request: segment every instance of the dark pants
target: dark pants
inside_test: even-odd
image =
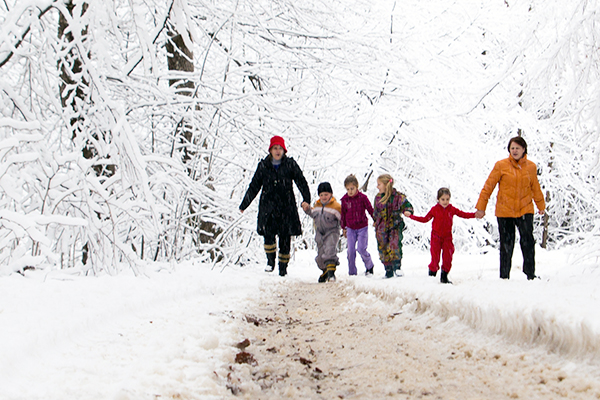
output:
[[[535,278],[535,241],[533,235],[533,214],[526,214],[518,218],[497,218],[498,222],[500,238],[500,278],[505,279],[510,279],[511,262],[516,238],[515,226],[519,230],[521,251],[523,255],[523,271],[529,279]]]
[[[290,260],[291,236],[279,236],[279,262],[287,264]],[[276,235],[264,235],[264,246],[268,258],[270,253],[275,255],[276,243]]]

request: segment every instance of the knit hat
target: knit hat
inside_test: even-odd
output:
[[[273,136],[270,141],[269,150],[270,151],[272,147],[276,145],[280,145],[283,149],[286,154],[287,152],[287,150],[285,146],[285,142],[283,138],[280,136]]]
[[[333,193],[330,183],[326,182],[323,182],[319,184],[318,189],[318,193],[319,195],[324,192],[331,193]]]

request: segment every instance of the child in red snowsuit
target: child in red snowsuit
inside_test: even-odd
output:
[[[454,215],[467,219],[475,218],[475,213],[466,213],[456,208],[450,204],[450,198],[451,196],[449,188],[439,188],[437,195],[438,203],[429,211],[425,217],[419,217],[411,214],[409,218],[416,221],[425,223],[433,219],[430,248],[431,254],[431,262],[429,265],[429,275],[435,277],[439,268],[440,254],[443,250],[442,257],[442,264],[441,283],[453,283],[448,280],[448,274],[452,265],[452,259],[455,248],[454,247],[452,237],[452,219]]]

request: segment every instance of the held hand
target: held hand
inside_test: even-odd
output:
[[[243,215],[244,211],[245,210],[240,209],[240,211],[239,209],[240,213],[242,213]]]
[[[479,210],[477,210],[475,214],[475,218],[480,219],[484,217],[485,215],[485,211]]]
[[[346,239],[347,235],[347,230],[345,229],[343,229],[343,237],[345,237]]]
[[[310,205],[306,202],[302,202],[301,205],[302,209],[306,212],[310,210]]]
[[[537,212],[541,215],[544,215],[545,214],[545,210],[540,210]]]
[[[413,214],[409,211],[404,211],[404,216],[409,217]]]

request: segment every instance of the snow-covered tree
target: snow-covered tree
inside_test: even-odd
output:
[[[7,0],[0,4],[0,210],[0,274],[31,268],[70,268],[93,273],[114,273],[129,267],[139,274],[147,261],[176,260],[192,256],[214,263],[245,262],[256,240],[253,208],[240,216],[237,207],[259,160],[266,155],[268,140],[274,134],[285,136],[290,154],[298,161],[313,188],[323,179],[332,182],[336,196],[343,195],[343,178],[353,172],[363,183],[371,173],[367,194],[374,198],[374,179],[382,172],[391,173],[421,215],[433,205],[438,187],[449,186],[456,206],[470,211],[495,160],[506,157],[507,139],[521,132],[530,145],[530,158],[540,166],[540,180],[548,198],[548,220],[536,219],[536,224],[546,227],[548,246],[595,241],[598,234],[598,114],[597,1],[583,0],[574,3],[464,0],[457,2],[308,0],[301,4],[288,0],[227,0],[215,3],[192,0],[149,1]],[[456,221],[456,243],[476,251],[496,240],[491,208],[484,224]],[[429,226],[410,224],[405,236],[408,245],[426,246]],[[310,222],[297,244],[310,242]]]

